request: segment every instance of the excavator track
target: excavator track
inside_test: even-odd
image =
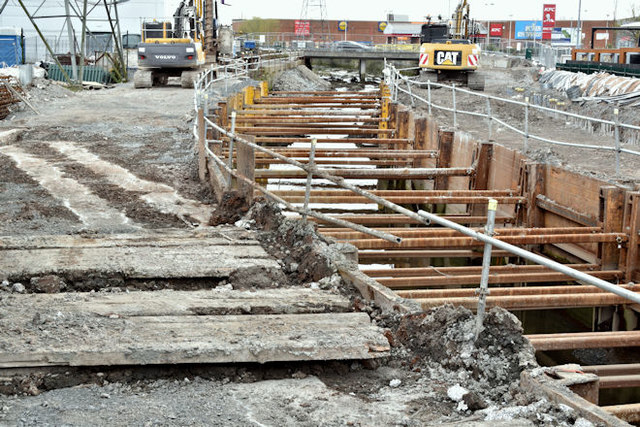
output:
[[[181,75],[181,87],[184,88],[193,88],[194,86],[195,80],[196,80],[199,73],[198,71],[184,71]]]
[[[134,88],[151,88],[153,85],[153,75],[151,71],[142,70],[138,70],[134,75]]]

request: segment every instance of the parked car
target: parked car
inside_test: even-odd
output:
[[[333,44],[333,49],[343,51],[364,51],[371,50],[371,47],[365,44],[353,41],[338,41]]]

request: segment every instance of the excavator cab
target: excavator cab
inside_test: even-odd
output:
[[[198,74],[198,68],[205,63],[205,54],[203,48],[204,31],[203,22],[204,13],[202,0],[188,0],[180,3],[173,17],[173,22],[167,20],[163,21],[152,20],[143,22],[142,27],[142,40],[138,47],[138,69],[134,76],[134,87],[139,88],[146,88],[154,86],[162,86],[167,84],[169,77],[180,77],[182,87],[186,88],[193,87],[194,81]]]
[[[455,25],[452,27],[445,23],[428,23],[423,25],[421,29],[421,44],[419,60],[421,71],[434,73],[438,82],[457,83],[465,85],[474,90],[484,90],[484,77],[477,72],[480,54],[480,47],[469,39],[469,30],[471,26],[469,20],[469,6],[466,0],[462,0],[456,9],[455,20]]]

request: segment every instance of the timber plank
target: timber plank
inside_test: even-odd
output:
[[[276,261],[270,258],[260,246],[210,246],[204,244],[191,246],[163,247],[134,247],[14,250],[1,251],[0,268],[9,279],[52,274],[67,276],[85,275],[89,273],[102,276],[118,275],[128,279],[165,278],[169,279],[188,278],[225,277],[235,271],[252,267],[262,267],[272,269],[281,269]]]
[[[23,236],[0,236],[0,250],[14,249],[65,248],[88,247],[148,246],[175,246],[189,244],[196,242],[219,245],[232,245],[236,244],[247,245],[260,245],[248,232],[241,228],[229,226],[205,228],[196,231],[188,231],[177,229],[165,229],[157,233],[153,232],[104,235],[45,235]]]
[[[16,294],[8,296],[2,302],[3,312],[11,317],[12,321],[20,319],[31,320],[36,313],[44,312],[52,307],[60,313],[82,313],[101,316],[135,317],[144,316],[178,316],[240,314],[289,314],[325,312],[347,312],[351,304],[345,297],[325,291],[301,288],[264,289],[248,291],[233,290],[217,288],[211,290],[183,291],[165,290],[149,292],[145,291],[121,293],[98,293],[34,294]]]
[[[90,238],[67,236],[47,236],[30,239],[9,237],[0,239],[0,270],[10,279],[51,274],[64,275],[117,275],[131,279],[164,278],[192,278],[225,277],[236,270],[257,267],[268,269],[281,268],[247,232],[234,232],[225,233],[169,233],[168,237],[153,235],[121,236]]]
[[[371,324],[367,313],[326,313],[328,314],[192,316],[145,316],[128,318],[96,317],[91,319],[89,328],[82,321],[66,323],[63,332],[55,325],[48,326],[59,333],[46,334],[47,324],[32,330],[31,337],[26,329],[19,331],[21,337],[30,339],[19,343],[14,340],[7,341],[0,350],[0,367],[7,368],[46,366],[102,366],[192,363],[238,363],[245,362],[262,363],[280,361],[369,359],[388,355],[390,345],[379,328]]]

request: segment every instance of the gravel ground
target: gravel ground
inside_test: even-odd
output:
[[[149,90],[134,90],[130,83],[99,91],[72,92],[56,84],[38,83],[30,90],[31,102],[41,112],[38,116],[28,109],[20,110],[0,124],[7,129],[19,128],[25,130],[22,138],[11,145],[60,169],[65,176],[79,183],[136,222],[150,228],[185,227],[190,226],[179,216],[156,209],[143,201],[141,193],[126,190],[112,183],[107,183],[84,165],[47,146],[50,141],[69,141],[106,161],[129,171],[139,179],[165,184],[176,190],[180,197],[212,205],[213,200],[210,190],[198,180],[197,163],[191,131],[193,124],[193,92],[176,86],[171,86]],[[108,225],[87,227],[65,202],[44,191],[40,181],[16,165],[15,159],[0,154],[0,164],[4,171],[0,186],[0,234],[42,234],[75,233],[82,231],[109,232],[117,231]]]

